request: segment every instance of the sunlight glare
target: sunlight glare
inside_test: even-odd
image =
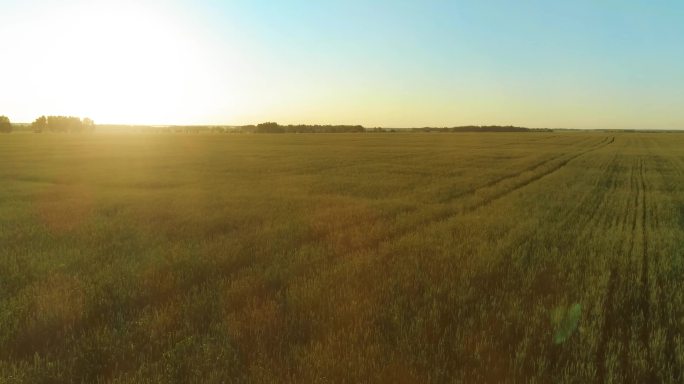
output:
[[[26,82],[27,93],[23,96],[33,104],[50,105],[49,109],[41,113],[87,115],[101,121],[127,123],[157,124],[171,122],[180,124],[204,119],[208,109],[218,107],[207,102],[215,96],[215,81],[222,76],[213,65],[207,47],[191,28],[175,20],[173,15],[151,7],[131,2],[109,3],[96,2],[61,8],[56,12],[48,12],[32,17],[29,25],[22,25],[14,52],[23,53],[21,65],[30,66],[32,77],[12,80]],[[231,102],[223,94],[223,102]]]

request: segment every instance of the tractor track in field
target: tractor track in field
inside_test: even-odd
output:
[[[556,172],[564,167],[573,160],[588,153],[595,151],[613,143],[614,141],[614,137],[606,138],[596,145],[586,150],[582,151],[567,158],[550,168],[529,178],[515,185],[511,188],[495,194],[485,199],[481,202],[469,207],[464,210],[466,213],[471,212],[489,204],[531,184],[543,178]]]
[[[649,251],[648,229],[650,222],[648,218],[647,208],[649,203],[644,160],[640,157],[631,168],[629,186],[630,194],[627,198],[621,225],[622,231],[629,234],[625,250],[626,260],[612,259],[604,302],[604,320],[597,349],[597,382],[606,382],[607,350],[610,340],[617,341],[621,346],[619,350],[619,367],[625,379],[643,382],[652,382],[657,379],[654,369],[653,353],[649,344],[652,326],[651,311],[651,290],[650,271],[652,267]],[[636,337],[646,353],[646,370],[641,377],[637,377],[636,368],[630,360],[629,351],[632,338],[632,328],[636,323],[638,327]],[[638,278],[637,289],[632,287],[633,278]],[[626,296],[622,299],[617,296],[618,292],[623,292]],[[642,321],[636,321],[640,315]]]
[[[482,201],[476,203],[469,206],[462,207],[459,209],[447,209],[443,212],[428,219],[420,222],[415,225],[400,231],[390,236],[371,246],[370,248],[378,248],[382,242],[392,239],[400,238],[413,231],[417,228],[427,226],[447,219],[452,216],[470,213],[486,206],[508,195],[560,170],[573,160],[591,152],[601,149],[613,143],[615,139],[614,137],[606,137],[594,146],[568,157],[552,167],[521,182],[516,184],[511,187],[486,198]],[[496,183],[487,187],[483,187],[473,191],[470,196],[482,190],[496,186]],[[521,175],[524,171],[517,174]]]
[[[606,164],[597,178],[594,184],[583,196],[580,202],[574,206],[569,212],[553,224],[548,223],[562,230],[571,222],[576,225],[580,221],[579,226],[584,228],[579,236],[582,240],[585,236],[590,236],[594,229],[600,226],[602,221],[606,219],[610,216],[606,210],[600,209],[606,202],[610,198],[611,192],[617,188],[617,183],[616,179],[618,174],[616,171],[617,161],[616,163],[617,155],[616,153]],[[515,250],[524,244],[528,239],[522,238],[518,241],[513,243],[507,248],[511,250]],[[602,180],[609,180],[609,188],[605,191],[601,191],[602,187],[601,184]],[[585,210],[589,212],[589,215],[584,215]]]
[[[578,225],[584,228],[578,236],[578,241],[591,236],[593,231],[608,221],[612,217],[610,210],[601,209],[611,198],[614,192],[619,186],[619,159],[617,151],[609,160],[602,164],[600,173],[596,177],[596,181],[584,192],[582,200],[566,215],[554,222],[548,224],[562,230],[571,222],[579,220],[584,224]],[[525,236],[510,238],[500,251],[503,256],[498,261],[489,271],[479,275],[466,284],[473,289],[478,289],[479,294],[473,297],[494,297],[500,300],[510,288],[514,289],[524,284],[520,273],[512,273],[514,267],[512,254],[524,254],[524,248],[530,239]],[[552,298],[559,294],[558,286],[548,286],[543,283],[544,278],[540,278],[531,284],[532,296],[538,298]],[[618,274],[616,269],[611,275],[611,295],[615,295],[618,290]],[[550,367],[559,368],[558,363],[562,361],[559,353],[552,353],[550,360]],[[539,276],[543,276],[546,272],[540,272]],[[471,301],[463,305],[472,305]],[[499,285],[505,281],[505,286]],[[584,212],[590,212],[586,216]],[[605,349],[606,343],[602,343]]]
[[[582,231],[575,240],[580,243],[588,241],[594,236],[597,231],[603,231],[611,225],[610,221],[612,216],[610,209],[606,209],[619,186],[619,167],[618,154],[616,153],[602,174],[596,186],[587,193],[587,198],[591,203],[579,203],[588,207],[590,213],[586,219],[581,223],[578,221],[573,223],[571,220],[579,214],[570,214],[564,220],[562,228],[565,228],[569,223],[583,227]],[[581,263],[580,268],[587,274],[587,263]],[[601,180],[605,180],[605,188],[600,188]],[[579,210],[581,206],[578,206],[575,211]]]
[[[643,259],[642,264],[641,293],[640,302],[644,315],[644,324],[641,333],[642,342],[646,345],[649,371],[647,373],[647,380],[652,381],[657,380],[657,372],[655,372],[655,357],[650,343],[652,331],[655,327],[653,322],[659,319],[653,319],[654,305],[656,309],[665,307],[661,299],[654,303],[651,298],[654,286],[658,297],[662,297],[662,283],[660,273],[658,269],[660,264],[658,252],[651,252],[650,243],[649,228],[657,232],[658,227],[657,220],[657,211],[650,194],[652,188],[647,181],[647,175],[649,174],[645,168],[644,160],[642,160],[640,170],[641,175],[642,201],[642,255]],[[649,204],[652,206],[649,215]],[[654,278],[653,282],[651,278],[652,274]]]
[[[604,304],[604,320],[601,329],[601,335],[599,339],[597,350],[597,383],[604,383],[606,376],[606,359],[608,342],[614,330],[614,326],[619,322],[617,310],[614,300],[618,285],[618,278],[617,266],[613,265],[610,270]]]
[[[623,309],[622,339],[621,364],[623,372],[633,378],[635,374],[628,353],[631,342],[632,330],[635,320],[635,314],[640,313],[644,318],[644,322],[649,323],[645,319],[644,306],[645,302],[641,301],[644,297],[645,278],[648,266],[646,257],[643,253],[643,249],[639,249],[637,240],[640,236],[643,244],[644,210],[643,201],[645,193],[643,189],[642,178],[643,161],[639,157],[632,173],[632,189],[636,190],[632,205],[634,213],[631,226],[628,259],[628,270],[627,277],[622,280],[622,290],[629,293]],[[638,323],[638,340],[648,348],[648,339],[644,340],[643,329],[648,327]],[[632,278],[639,281],[637,289],[630,289]]]
[[[354,161],[352,162],[347,162],[341,164],[317,167],[313,167],[300,174],[310,174],[312,173],[317,174],[319,173],[333,171],[350,168],[359,167],[360,163]],[[411,157],[413,161],[420,161],[429,160],[435,155],[432,153],[427,155],[423,154],[418,154]],[[405,154],[400,155],[395,155],[378,159],[384,161],[384,162],[408,158]],[[565,145],[579,145],[586,141],[592,140],[585,137]],[[500,179],[515,177],[525,170],[512,174],[505,175]],[[517,144],[520,142],[512,142],[508,143],[503,143],[493,147],[504,147],[513,144]],[[440,152],[442,154],[451,153],[454,149],[444,148],[444,150]],[[474,189],[481,188],[493,182],[489,182],[484,185],[473,188]],[[536,140],[530,140],[530,142],[535,142],[543,140],[541,138]],[[494,146],[485,146],[489,149]],[[495,183],[501,180],[495,180],[494,183]]]
[[[481,190],[492,187],[507,180],[514,179],[527,172],[532,172],[546,164],[547,164],[562,157],[567,154],[563,153],[561,154],[552,156],[522,169],[514,173],[507,174],[496,178],[485,183],[468,189],[452,195],[449,195],[439,201],[439,203],[445,204],[465,196],[474,194]]]
[[[469,213],[489,204],[534,182],[557,171],[565,166],[571,161],[585,154],[602,148],[614,142],[614,137],[607,137],[588,149],[572,155],[550,168],[535,175],[500,192],[486,198],[482,201],[472,205],[460,208],[462,209],[445,213],[425,222],[419,223],[419,225],[428,224],[434,221],[439,221],[455,214]],[[486,189],[495,187],[496,185],[519,177],[523,174],[528,172],[532,172],[568,154],[564,153],[543,160],[514,173],[502,176],[478,186],[467,190],[441,201],[440,204],[446,204],[467,196],[476,194]],[[421,208],[415,208],[410,211],[416,211]]]
[[[448,204],[461,198],[469,195],[473,195],[480,191],[494,186],[505,181],[514,179],[527,172],[532,172],[546,164],[567,155],[565,152],[542,160],[515,172],[498,177],[485,183],[468,189],[438,201],[438,204]],[[395,218],[400,215],[413,213],[421,210],[422,206],[415,206],[396,212],[390,212],[385,214],[381,214],[374,218],[373,222]],[[609,138],[607,137],[580,154],[576,154],[573,158],[611,143],[614,141],[614,137]],[[329,170],[347,168],[358,166],[358,164],[346,164],[338,166],[320,168],[325,170]],[[451,210],[445,210],[449,212],[441,216],[437,216],[432,220],[426,222],[438,221],[454,214]],[[344,231],[356,226],[356,223],[352,223],[337,228],[338,231]],[[566,145],[576,145],[592,139],[585,138],[584,138]],[[390,159],[397,159],[406,157],[404,155],[391,157]]]
[[[634,171],[633,184],[636,191],[633,204],[634,210],[630,240],[629,269],[629,276],[636,278],[638,275],[638,285],[636,290],[629,295],[623,318],[628,319],[626,324],[623,328],[624,337],[622,341],[623,347],[621,359],[623,371],[635,378],[638,372],[629,372],[634,370],[627,353],[631,340],[631,331],[637,316],[641,316],[641,320],[637,322],[636,338],[646,352],[647,370],[644,377],[639,378],[643,382],[653,382],[655,378],[653,370],[654,365],[649,341],[652,324],[651,315],[651,306],[650,257],[648,249],[648,237],[647,232],[648,224],[647,215],[648,193],[645,179],[644,162],[643,158],[639,158]],[[630,284],[630,280],[624,279],[623,284]],[[626,285],[624,290],[630,292]]]
[[[634,368],[630,363],[628,353],[631,337],[630,333],[635,321],[635,316],[641,315],[641,321],[637,322],[638,329],[636,336],[639,342],[646,349],[647,369],[651,370],[653,366],[649,341],[650,331],[650,303],[649,258],[647,246],[647,225],[646,214],[647,194],[645,182],[644,163],[643,158],[638,158],[634,173],[634,187],[637,191],[634,197],[634,214],[630,239],[631,246],[629,259],[630,267],[630,276],[638,277],[638,285],[636,291],[631,291],[625,310],[625,318],[629,319],[627,325],[624,329],[625,336],[622,341],[623,345],[622,362],[624,372],[630,373],[634,376],[637,372],[628,372]],[[651,378],[650,372],[646,372],[647,377],[641,378],[650,382]],[[625,280],[623,284],[630,284],[630,280]],[[630,292],[626,286],[625,291]],[[641,244],[637,243],[640,238]]]
[[[608,211],[604,209],[600,209],[610,197],[612,193],[618,186],[617,181],[618,172],[616,172],[617,162],[617,152],[606,164],[597,178],[594,184],[584,195],[581,201],[569,212],[553,224],[548,223],[562,231],[565,229],[570,221],[584,229],[577,236],[577,241],[582,241],[586,238],[591,236],[594,231],[601,226],[601,222],[610,216]],[[518,249],[527,242],[528,238],[522,238],[517,241],[513,241],[511,245],[506,248],[512,251]],[[508,266],[505,264],[513,262],[510,256],[503,259],[500,268],[503,272]],[[607,179],[608,183],[607,191],[602,190],[602,181]],[[543,295],[551,293],[548,291],[538,293]],[[511,279],[511,275],[506,275],[507,279]],[[590,212],[586,216],[584,212]],[[586,267],[584,263],[582,268]],[[500,279],[505,276],[499,276]],[[509,256],[512,252],[507,253]]]
[[[661,255],[656,251],[653,255],[656,283],[659,300],[659,310],[661,325],[666,331],[664,351],[665,358],[664,365],[671,367],[672,376],[675,382],[680,382],[684,380],[681,363],[678,357],[678,347],[677,338],[682,337],[682,331],[678,321],[683,317],[682,308],[670,307],[665,303],[677,303],[677,295],[676,285],[672,284],[673,275],[662,269],[667,267],[661,264],[660,259]],[[657,167],[661,183],[669,194],[674,195],[681,194],[681,189],[677,184],[673,185],[666,182],[670,177],[662,173],[661,169],[669,170],[681,177],[684,173],[684,163],[680,157],[672,156],[667,157],[658,156],[660,167]],[[662,228],[673,224],[659,218],[654,208],[651,223],[651,227],[656,233]],[[663,146],[661,141],[655,141],[658,148],[657,154],[666,153],[669,148]],[[664,264],[669,265],[671,261],[666,259]],[[677,209],[677,206],[670,206],[669,209]],[[682,225],[678,223],[674,225]]]
[[[440,204],[447,204],[466,196],[474,194],[481,190],[492,187],[507,180],[514,179],[527,172],[532,172],[543,166],[564,156],[568,153],[561,153],[549,157],[514,172],[499,176],[482,184],[474,186],[465,190],[453,194],[449,194],[436,202]],[[567,145],[578,145],[586,141],[591,140],[590,138],[583,138]],[[503,146],[509,145],[513,143],[508,143],[500,145]]]
[[[641,204],[641,226],[642,248],[641,273],[641,287],[639,301],[639,306],[644,315],[644,325],[641,334],[642,341],[646,346],[649,353],[649,362],[651,359],[651,354],[649,345],[651,321],[650,315],[651,311],[650,294],[651,283],[650,278],[650,256],[648,251],[647,220],[647,196],[644,167],[643,159],[640,164]]]
[[[619,363],[621,371],[625,373],[628,366],[628,358],[629,334],[631,323],[631,314],[628,310],[629,296],[625,302],[617,296],[617,292],[629,292],[624,285],[629,284],[629,278],[634,274],[632,264],[634,245],[634,237],[636,230],[637,210],[629,209],[630,205],[634,208],[639,196],[639,187],[636,181],[636,173],[637,163],[630,167],[628,188],[629,192],[625,199],[623,215],[619,225],[622,232],[630,233],[629,240],[621,253],[627,257],[625,266],[618,256],[609,260],[610,265],[608,282],[603,305],[604,317],[596,353],[597,375],[597,382],[602,383],[606,381],[606,377],[608,345],[612,339],[619,339],[622,346],[620,350]]]
[[[618,164],[617,160],[618,156],[615,154],[596,182],[592,189],[584,195],[581,201],[572,208],[570,212],[561,219],[559,228],[564,228],[570,223],[577,226],[578,222],[572,222],[583,215],[581,211],[584,207],[588,207],[589,215],[583,220],[580,226],[584,228],[583,236],[589,234],[605,220],[610,216],[606,211],[600,209],[610,197],[610,192],[617,188]],[[608,180],[607,190],[600,193],[602,180]]]
[[[636,159],[636,163],[632,168],[630,174],[630,191],[635,191],[631,205],[632,209],[625,209],[629,212],[633,211],[630,221],[629,231],[629,239],[627,253],[627,269],[620,281],[620,290],[627,293],[628,295],[622,309],[621,317],[622,321],[614,326],[621,331],[619,335],[622,347],[620,357],[621,370],[626,375],[630,374],[630,365],[628,352],[631,338],[631,331],[634,320],[633,315],[635,303],[635,293],[629,287],[632,278],[638,276],[636,268],[638,268],[637,260],[636,239],[638,235],[638,230],[637,226],[640,216],[640,198],[642,194],[639,169],[641,165],[640,159]]]
[[[573,226],[581,227],[582,229],[575,239],[575,243],[581,243],[594,236],[597,231],[610,227],[612,215],[610,209],[606,209],[607,204],[609,203],[615,192],[621,185],[619,181],[620,171],[619,153],[617,151],[603,169],[592,188],[586,191],[582,199],[558,224],[559,229],[566,228],[571,222]],[[618,291],[619,281],[619,273],[614,265],[610,271],[608,282],[608,297],[605,303],[612,303],[613,299]],[[598,344],[597,355],[605,356],[609,332],[608,328],[611,322],[602,322],[601,327],[601,339]],[[552,354],[552,366],[559,370],[559,354]],[[581,274],[587,273],[587,263],[580,263]],[[605,376],[604,367],[599,367],[600,383]],[[614,313],[610,313],[611,318],[615,317]]]
[[[597,383],[605,383],[607,364],[608,364],[607,355],[608,342],[615,337],[624,337],[624,328],[622,325],[624,321],[624,310],[619,305],[616,293],[623,287],[623,279],[618,265],[614,263],[610,268],[606,292],[603,304],[603,322],[601,326],[601,333],[598,343],[596,355],[597,369]],[[620,355],[620,365],[624,368],[624,355]]]
[[[597,143],[564,159],[557,164],[514,185],[510,188],[506,189],[473,204],[459,207],[446,207],[442,211],[405,228],[400,228],[395,232],[345,250],[345,254],[351,253],[365,249],[378,249],[384,241],[400,238],[420,227],[428,226],[457,215],[470,213],[531,184],[561,169],[574,159],[607,146],[614,142],[615,136],[606,136]],[[499,184],[516,178],[527,172],[531,172],[568,154],[564,153],[544,160],[515,173],[501,177],[460,194],[444,202],[438,204],[445,205],[462,198],[474,195],[489,188],[493,188]],[[419,212],[423,207],[417,206],[405,209],[395,214],[391,213],[378,216],[375,221],[395,218],[401,215]],[[355,226],[355,223],[338,228],[338,231],[344,231]]]
[[[677,319],[681,318],[682,314],[681,311],[674,308],[668,308],[667,303],[673,303],[677,301],[676,296],[676,291],[668,280],[667,272],[662,270],[663,266],[660,259],[661,255],[657,251],[653,253],[653,263],[655,271],[655,285],[657,288],[659,303],[658,311],[660,318],[661,325],[665,330],[665,344],[664,348],[665,364],[670,366],[672,370],[672,376],[676,382],[682,382],[682,367],[678,359],[677,343],[676,338],[681,335],[681,331],[677,324]],[[664,168],[672,170],[680,175],[684,173],[681,168],[684,167],[680,159],[671,157],[666,160],[659,156],[659,163]],[[660,219],[657,214],[657,209],[654,209],[651,218],[651,227],[656,234],[666,224],[662,225]],[[667,177],[660,172],[661,167],[656,167],[662,182]],[[669,192],[674,193],[679,192],[670,190]],[[657,146],[662,150],[663,149],[661,145]]]

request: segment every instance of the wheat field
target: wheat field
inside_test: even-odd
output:
[[[669,133],[583,132],[543,132],[535,133],[290,134],[44,135],[17,134],[0,137],[0,383],[166,383],[170,382],[289,383],[681,382],[684,354],[684,134]]]

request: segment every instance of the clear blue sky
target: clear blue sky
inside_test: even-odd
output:
[[[346,123],[370,126],[447,126],[471,124],[509,124],[537,127],[604,128],[684,128],[684,2],[670,1],[282,1],[30,1],[0,1],[0,11],[16,21],[0,28],[0,44],[10,47],[10,57],[35,61],[41,45],[63,47],[51,56],[61,62],[56,70],[15,64],[0,77],[19,98],[0,94],[0,107],[7,106],[0,114],[17,115],[17,120],[32,120],[35,114],[56,113],[91,115],[98,121],[156,123],[215,123],[240,124],[271,120],[283,123]],[[52,89],[40,97],[32,96],[16,78],[42,76],[40,84],[48,85],[62,73],[81,89],[89,89],[90,97],[73,94],[65,98]],[[97,22],[81,25],[58,41],[45,42],[59,25],[45,23],[39,14],[50,15],[55,9],[71,14],[75,20],[90,19]],[[73,52],[86,53],[93,50],[92,69],[73,56]],[[28,34],[17,44],[21,32],[28,29],[43,32]]]

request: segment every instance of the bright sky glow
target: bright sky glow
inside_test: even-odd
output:
[[[684,128],[684,3],[677,1],[482,1],[240,0],[228,1],[0,0],[0,48],[0,113],[17,122],[29,122],[43,114],[89,116],[101,123],[184,124],[249,124],[268,120],[284,123],[362,124],[368,126],[447,126],[473,124],[509,124],[536,127],[603,128]]]

